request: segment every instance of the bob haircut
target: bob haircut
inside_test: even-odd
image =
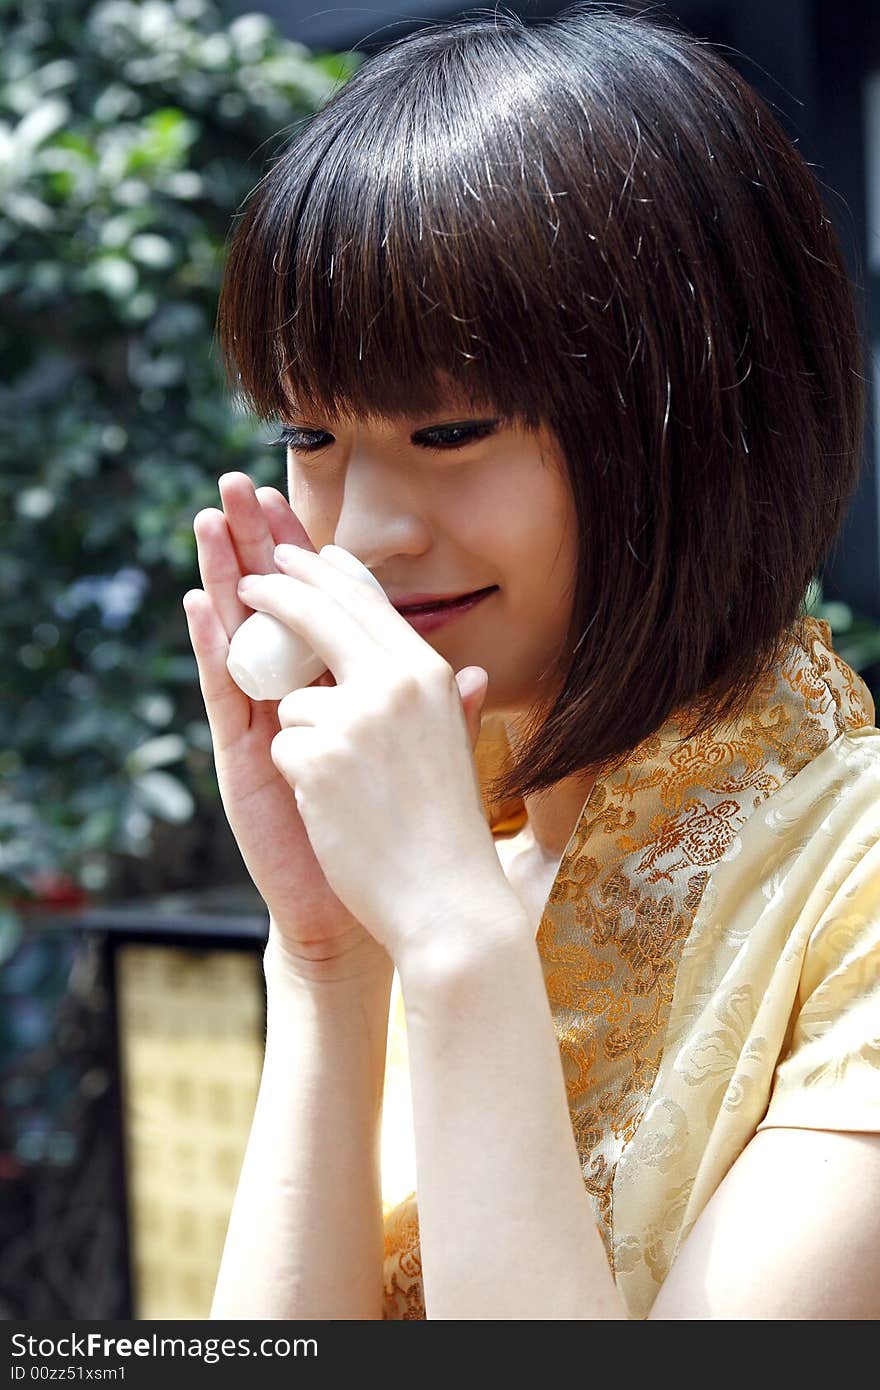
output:
[[[547,424],[560,444],[576,507],[579,553],[568,639],[551,694],[528,711],[528,737],[489,793],[499,802],[537,792],[574,773],[621,768],[635,747],[676,714],[689,739],[742,715],[785,651],[859,479],[865,408],[861,326],[840,245],[807,165],[754,89],[706,43],[673,26],[600,6],[575,4],[553,18],[527,24],[513,12],[477,12],[418,30],[373,55],[303,124],[248,197],[229,249],[216,322],[227,374],[238,399],[261,419],[356,417],[393,420],[432,412],[445,379],[469,401],[530,430]]]

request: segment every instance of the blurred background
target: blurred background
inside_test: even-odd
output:
[[[215,304],[233,215],[300,118],[320,106],[371,52],[428,21],[476,11],[437,0],[315,9],[295,0],[249,5],[229,0],[0,0],[0,645],[0,1319],[206,1318],[259,1081],[264,1033],[261,954],[268,921],[224,819],[181,596],[200,584],[191,519],[203,507],[220,505],[216,478],[232,469],[283,489],[284,463],[265,429],[232,410],[214,344]],[[880,11],[866,0],[683,0],[675,5],[616,5],[673,19],[716,45],[768,102],[813,170],[842,243],[864,320],[869,406],[862,481],[827,568],[810,589],[809,609],[830,622],[839,654],[863,675],[880,707],[880,550],[876,415],[880,237]],[[557,13],[564,4],[507,4],[526,19]]]

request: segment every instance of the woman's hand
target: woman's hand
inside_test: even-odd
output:
[[[521,912],[501,868],[483,807],[473,756],[488,679],[482,667],[468,667],[458,673],[413,629],[384,596],[309,548],[292,548],[285,557],[274,554],[280,573],[249,576],[238,588],[247,605],[271,614],[302,636],[327,664],[336,681],[332,688],[309,687],[286,694],[277,707],[280,730],[271,741],[270,758],[293,793],[316,858],[331,890],[396,963],[418,937],[455,937],[455,918],[463,903]],[[462,689],[469,691],[469,705],[463,708]]]
[[[250,613],[235,592],[242,573],[274,573],[273,548],[277,542],[289,542],[313,551],[308,535],[282,494],[270,486],[256,490],[245,473],[227,473],[218,481],[224,510],[205,508],[193,518],[203,590],[194,589],[185,594],[184,605],[212,740],[218,783],[224,810],[247,869],[271,916],[270,947],[294,968],[310,978],[368,976],[394,968],[385,951],[335,894],[317,861],[290,785],[272,760],[273,741],[280,732],[277,701],[251,701],[234,682],[226,668],[230,637]],[[329,672],[308,689],[333,685]]]

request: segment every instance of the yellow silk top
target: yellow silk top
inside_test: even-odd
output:
[[[595,783],[568,841],[536,935],[586,1189],[624,1307],[631,1318],[645,1318],[684,1238],[755,1131],[773,1126],[880,1132],[880,737],[869,687],[834,651],[829,624],[812,616],[796,621],[787,655],[740,721],[676,749],[681,728],[675,718],[635,748],[622,770]],[[396,971],[392,990],[382,1126],[382,1186],[385,1228],[385,1319],[425,1318],[421,1276],[414,1148],[403,1000]],[[486,718],[474,755],[481,787],[509,752],[501,719]],[[493,807],[483,794],[487,817],[495,836],[519,829],[527,817],[522,802]]]

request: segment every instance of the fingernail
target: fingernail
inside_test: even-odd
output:
[[[283,564],[292,561],[294,553],[294,547],[287,544],[279,544],[274,551],[274,559],[276,563]]]
[[[252,588],[256,577],[248,575],[241,578],[238,583],[237,590],[240,595]]]

